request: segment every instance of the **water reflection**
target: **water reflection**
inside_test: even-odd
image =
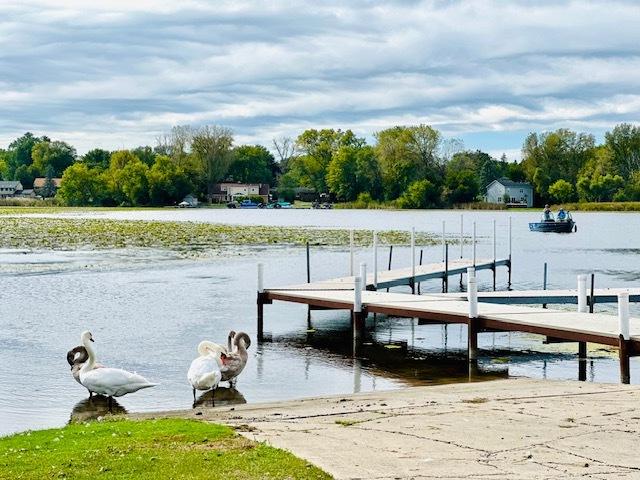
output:
[[[109,401],[108,397],[100,395],[94,395],[90,398],[86,398],[75,404],[71,413],[69,423],[79,423],[95,419],[108,414],[126,414],[127,410],[122,406],[118,402],[116,399],[112,399],[111,410],[109,407]]]
[[[193,405],[194,408],[200,406],[224,406],[244,404],[248,402],[246,400],[241,392],[234,388],[226,387],[218,387],[215,391],[215,396],[213,391],[209,390],[205,392],[198,397]]]

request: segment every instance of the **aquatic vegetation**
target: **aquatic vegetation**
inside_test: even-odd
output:
[[[240,246],[295,245],[309,244],[323,246],[344,246],[349,244],[349,231],[337,229],[303,228],[266,226],[245,226],[189,222],[142,221],[126,220],[62,218],[39,218],[17,216],[13,217],[0,217],[0,248],[71,250],[75,249],[146,248],[164,248],[176,250],[188,255],[222,247]],[[396,244],[409,245],[411,233],[404,231],[385,231],[378,234],[379,244]],[[362,247],[372,243],[372,230],[358,230],[354,232],[354,242]],[[416,235],[416,242],[421,245],[438,243],[439,239],[432,235],[421,233]]]

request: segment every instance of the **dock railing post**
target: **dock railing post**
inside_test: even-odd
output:
[[[473,258],[472,256],[473,261],[473,265],[475,268],[476,262],[476,223],[474,220],[473,225],[472,243],[473,245]]]
[[[629,292],[619,292],[618,297],[619,336],[619,349],[620,373],[621,383],[626,384],[630,384],[630,353],[629,342],[630,338],[629,317]]]
[[[447,293],[448,291],[448,275],[449,277],[448,268],[448,243],[445,243],[445,258],[444,265],[445,265],[443,281],[443,293]]]
[[[310,280],[310,245],[308,241],[306,243],[306,265],[307,279],[307,283],[311,283]]]
[[[393,245],[390,245],[389,250],[388,269],[390,272],[392,265],[393,246]],[[389,287],[387,287],[386,291],[389,292]]]
[[[492,265],[493,281],[493,291],[497,290],[496,289],[496,268],[497,246],[496,225],[496,221],[497,220],[493,219],[493,261]]]
[[[264,318],[263,320],[264,308],[264,280],[263,276],[264,272],[264,266],[262,263],[258,263],[257,268],[257,338],[260,343],[263,339],[264,335],[263,334]]]
[[[412,227],[410,240],[411,244],[411,276],[410,283],[413,295],[416,293],[415,286],[415,278],[416,274],[415,263],[415,227]]]
[[[510,288],[511,284],[512,261],[512,218],[510,215],[509,219],[508,234],[508,285]]]
[[[353,331],[353,335],[354,339],[360,339],[364,321],[362,310],[362,290],[363,284],[362,277],[356,276],[354,280],[354,301],[352,319]]]
[[[378,246],[378,236],[376,231],[374,231],[373,236],[373,286],[374,290],[377,290],[378,278],[378,252],[377,254]]]
[[[446,244],[445,235],[445,222],[443,219],[442,224],[442,235],[441,239],[442,247],[442,260],[444,263],[445,259],[445,242]]]
[[[461,214],[460,217],[460,240],[459,238],[460,244],[460,260],[464,259],[463,258],[464,233],[464,225],[463,214]],[[463,283],[463,275],[464,274],[460,273],[460,287],[462,287]]]
[[[468,335],[468,359],[471,364],[477,362],[477,340],[478,330],[477,326],[478,308],[477,283],[474,268],[467,268],[467,297],[469,306]]]
[[[351,230],[350,231],[350,257],[349,272],[349,276],[353,276],[355,275],[354,268],[354,233],[353,229]]]
[[[367,265],[365,262],[361,262],[360,265],[360,276],[362,284],[361,286],[361,290],[366,290],[367,288]]]
[[[587,290],[586,283],[587,279],[586,275],[578,275],[577,279],[578,281],[578,296],[577,300],[578,306],[578,312],[582,313],[586,313],[588,311],[587,302]]]
[[[420,249],[420,252],[418,265],[421,266],[422,266],[423,258],[423,249]],[[419,282],[417,282],[417,294],[420,295],[421,293],[421,283]]]
[[[594,313],[595,299],[594,286],[595,274],[591,273],[590,291],[589,302],[589,313]]]

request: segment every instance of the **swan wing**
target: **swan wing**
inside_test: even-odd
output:
[[[218,354],[223,353],[227,354],[227,347],[210,341],[204,340],[198,345],[197,349],[199,356],[207,356],[212,353],[216,353]]]
[[[157,383],[152,383],[139,374],[126,371],[121,369],[103,367],[84,372],[80,371],[80,382],[88,389],[93,392],[105,395],[118,397],[126,394],[135,392],[141,389],[152,387]]]
[[[199,390],[207,390],[213,388],[218,384],[222,377],[219,364],[215,356],[211,355],[197,357],[191,364],[187,374],[188,380],[192,387]]]

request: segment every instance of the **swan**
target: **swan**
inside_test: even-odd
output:
[[[249,335],[243,332],[238,332],[236,335],[233,331],[229,333],[229,338],[231,338],[231,333],[234,333],[233,340],[233,351],[228,351],[225,355],[220,358],[222,378],[223,381],[228,381],[231,387],[235,387],[238,377],[245,367],[248,360],[247,348],[250,346],[251,342]]]
[[[80,381],[80,370],[89,357],[86,348],[83,346],[77,346],[67,352],[67,361],[71,368],[71,372],[73,377],[78,383],[82,385]],[[103,364],[96,363],[94,368],[103,368]],[[93,395],[93,391],[89,390],[89,398],[91,399]]]
[[[222,377],[220,365],[221,358],[226,358],[225,347],[208,341],[201,341],[197,348],[199,356],[193,360],[187,373],[187,378],[193,389],[194,407],[196,403],[196,390],[212,390],[212,405],[215,406],[215,391]]]
[[[129,393],[135,392],[141,389],[152,387],[157,385],[157,383],[152,383],[140,375],[120,369],[104,367],[100,368],[96,368],[96,356],[95,351],[92,345],[94,341],[92,335],[89,331],[84,331],[81,336],[81,342],[88,354],[89,359],[82,366],[79,373],[80,383],[89,390],[109,397],[109,405],[111,411],[112,397],[119,397]]]

